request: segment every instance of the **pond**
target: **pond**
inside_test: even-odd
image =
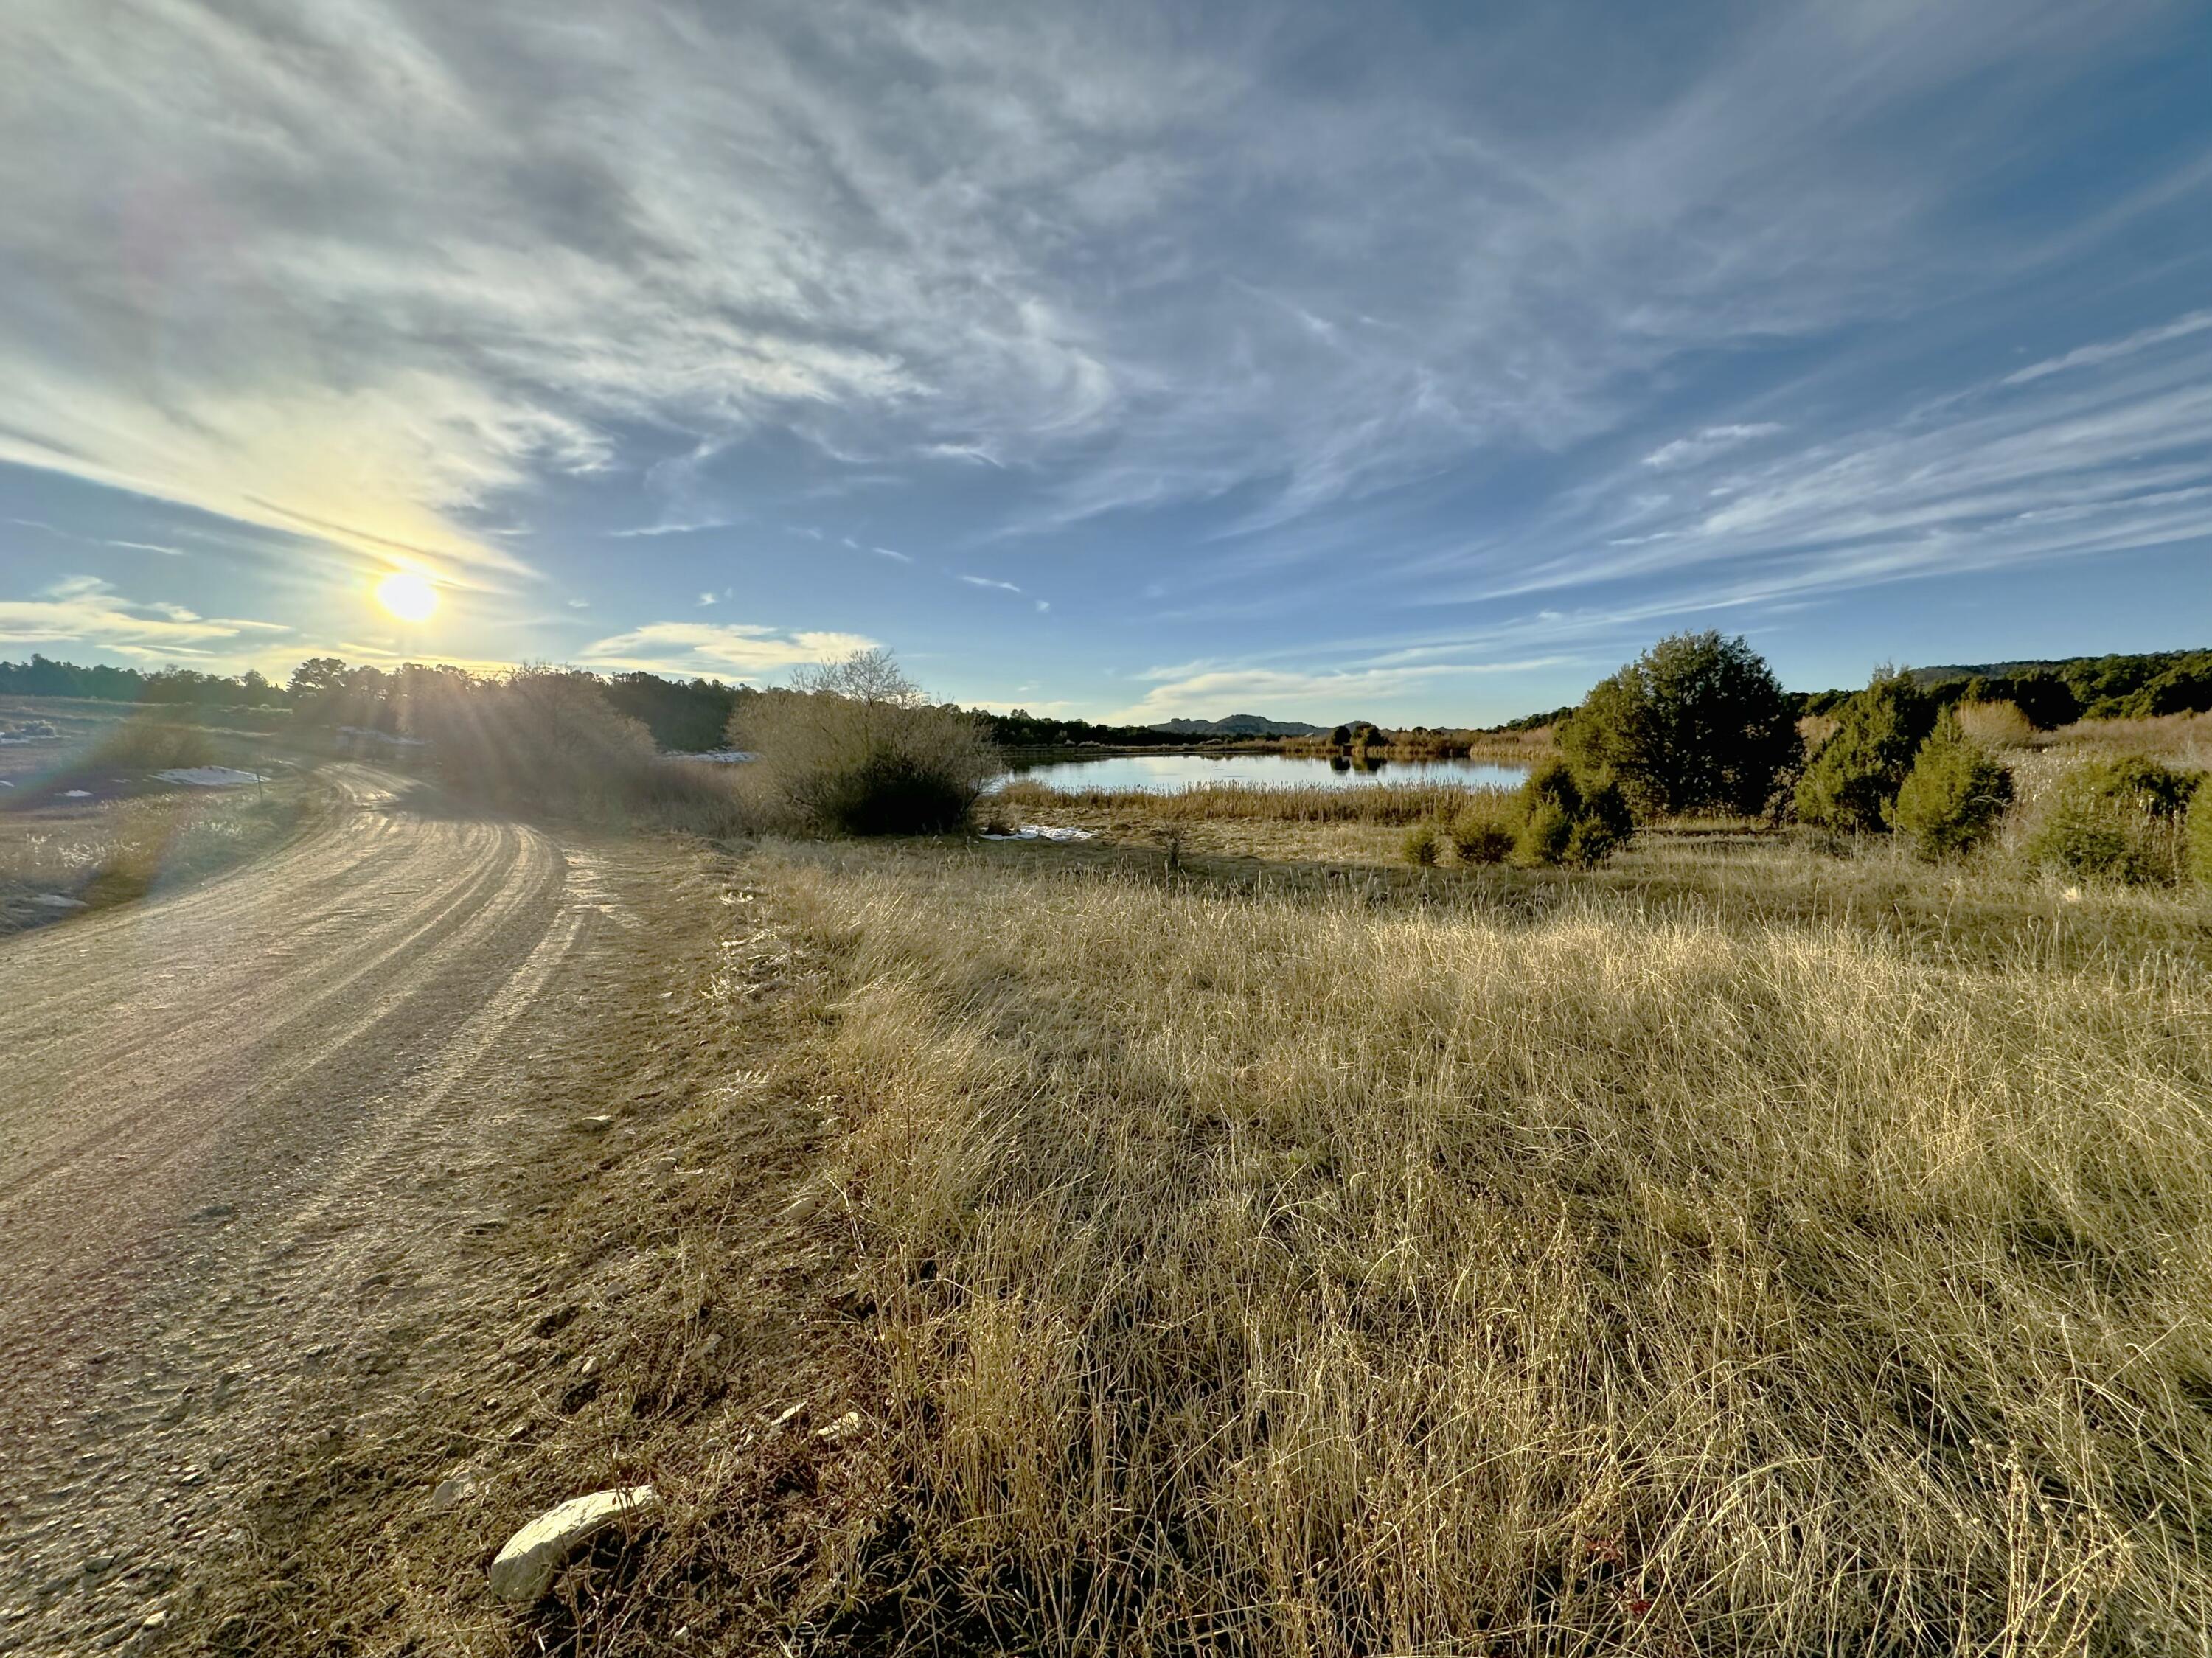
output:
[[[1448,783],[1473,787],[1514,787],[1526,776],[1526,767],[1465,758],[1421,760],[1367,760],[1358,768],[1341,757],[1247,754],[1194,754],[1118,755],[1094,759],[1016,762],[1004,780],[1018,779],[1063,792],[1093,788],[1175,793],[1195,786],[1219,784],[1359,787],[1381,783]]]

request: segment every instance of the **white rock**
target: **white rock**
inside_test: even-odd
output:
[[[544,1595],[561,1567],[580,1546],[614,1524],[646,1516],[658,1509],[660,1501],[651,1485],[603,1491],[569,1500],[547,1511],[512,1535],[490,1568],[490,1588],[497,1597],[515,1604],[532,1604]]]
[[[859,1410],[850,1410],[836,1420],[817,1430],[817,1437],[834,1444],[864,1431],[865,1421]]]
[[[471,1470],[463,1469],[442,1480],[433,1491],[429,1501],[431,1510],[436,1513],[447,1512],[465,1503],[481,1489],[483,1480]]]

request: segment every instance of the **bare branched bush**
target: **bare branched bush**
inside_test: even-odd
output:
[[[730,720],[732,744],[757,754],[765,786],[792,818],[813,830],[858,835],[940,833],[960,825],[1000,761],[977,720],[956,708],[930,705],[887,653],[876,649],[801,675],[794,689],[752,694],[741,700]]]

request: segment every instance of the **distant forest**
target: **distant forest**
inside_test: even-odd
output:
[[[151,705],[191,711],[202,720],[219,713],[258,730],[282,720],[398,732],[416,685],[424,678],[465,675],[459,668],[410,664],[391,670],[322,656],[302,662],[281,685],[254,671],[232,677],[171,666],[152,671],[65,663],[34,654],[27,663],[0,662],[0,695],[52,696]],[[710,678],[670,678],[641,671],[592,677],[617,712],[643,723],[664,751],[697,752],[721,747],[731,712],[754,688]],[[1019,708],[1004,714],[977,708],[965,711],[988,726],[993,740],[1006,747],[1188,746],[1189,736],[1147,727],[1036,716]]]
[[[2051,729],[2083,719],[2143,718],[2212,710],[2212,650],[2195,650],[1974,665],[1941,665],[1912,669],[1911,677],[1942,703],[2013,701],[2038,728]],[[1808,697],[1806,713],[1825,714],[1852,694],[1848,690],[1831,690]]]
[[[59,662],[35,654],[26,663],[0,662],[0,695],[66,697],[191,708],[204,719],[218,709],[263,729],[282,720],[398,730],[413,677],[462,675],[460,668],[411,665],[391,671],[325,657],[304,661],[282,685],[253,671],[230,677],[174,666],[149,671]],[[2212,649],[1918,668],[1911,676],[1942,701],[2014,701],[2033,725],[2048,730],[2081,719],[2135,718],[2212,710]],[[720,747],[732,710],[753,688],[709,678],[682,679],[635,671],[592,677],[616,710],[644,724],[663,750],[696,751]],[[1192,732],[1040,716],[1018,708],[1007,714],[967,709],[1003,747],[1187,747]],[[1522,732],[1553,724],[1569,709],[1539,712],[1489,729],[1495,732]],[[1827,713],[1851,693],[1839,689],[1802,695],[1802,713]]]

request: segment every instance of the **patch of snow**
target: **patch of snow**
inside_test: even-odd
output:
[[[82,789],[71,789],[63,792],[63,798],[72,799],[82,799],[90,798],[91,791]]]
[[[718,750],[707,751],[669,752],[658,756],[663,760],[672,762],[693,762],[717,764],[729,764],[750,762],[758,759],[758,755],[753,752],[736,750]]]
[[[1096,832],[1073,827],[1060,827],[1036,824],[1023,824],[1012,832],[1005,834],[983,833],[981,838],[995,841],[1024,841],[1040,840],[1060,843],[1085,841],[1094,838]]]
[[[73,909],[88,908],[84,902],[58,893],[41,893],[33,895],[29,900],[32,904],[45,908],[61,909]]]
[[[428,740],[350,726],[340,726],[337,729],[341,735],[395,747],[428,747]]]
[[[153,774],[159,780],[174,783],[210,787],[233,786],[262,780],[257,773],[222,766],[201,766],[161,770]]]

